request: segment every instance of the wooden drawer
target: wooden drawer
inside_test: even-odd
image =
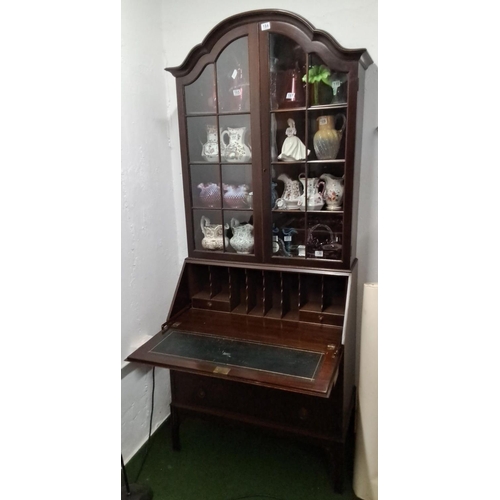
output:
[[[299,320],[304,322],[317,323],[326,325],[343,326],[344,320],[344,316],[340,315],[321,312],[305,311],[301,310],[299,313]]]
[[[180,372],[171,371],[172,389],[172,403],[180,408],[185,407],[208,413],[216,413],[224,417],[236,420],[253,420],[257,423],[267,423],[284,429],[292,427],[296,431],[304,431],[331,437],[340,433],[342,409],[338,392],[339,388],[333,390],[330,399],[323,398],[219,379]]]

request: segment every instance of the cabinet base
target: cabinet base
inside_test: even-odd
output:
[[[283,393],[283,399],[276,398],[276,393],[264,388],[259,388],[263,393],[258,393],[260,397],[268,391],[272,392],[274,413],[265,417],[266,406],[265,401],[256,399],[253,389],[247,390],[247,384],[238,384],[239,401],[245,400],[249,410],[248,414],[241,410],[237,413],[224,408],[224,401],[235,401],[235,384],[231,383],[227,388],[226,382],[178,372],[171,372],[172,390],[171,419],[172,446],[175,451],[181,451],[180,424],[184,418],[191,417],[252,427],[280,436],[293,439],[324,448],[333,489],[337,493],[342,493],[346,473],[351,469],[353,438],[354,427],[353,422],[353,409],[349,413],[349,427],[342,433],[343,426],[341,421],[335,426],[335,418],[325,410],[326,406],[335,407],[335,396],[327,400],[294,394]],[[288,399],[297,401],[298,415],[296,423],[290,420],[290,409],[287,405]],[[314,414],[316,409],[321,410],[329,422],[314,423]],[[312,405],[306,408],[304,404],[309,398]],[[336,412],[337,420],[341,420],[341,410]],[[218,389],[219,401],[213,394],[215,389]],[[176,400],[176,394],[181,394],[180,401]],[[281,423],[276,415],[284,417]],[[315,408],[313,403],[320,403],[319,407]],[[264,409],[260,413],[255,408]],[[334,431],[338,428],[339,432]]]

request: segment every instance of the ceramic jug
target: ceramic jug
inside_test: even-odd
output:
[[[225,149],[224,156],[224,161],[233,162],[248,162],[251,158],[251,151],[244,141],[247,128],[245,127],[233,128],[229,127],[221,133],[221,139]],[[229,139],[227,144],[225,140],[226,136]]]
[[[287,209],[298,209],[298,202],[300,198],[300,182],[297,180],[292,180],[288,175],[283,173],[277,178],[284,183],[284,190],[281,198],[285,203]]]
[[[317,158],[321,160],[331,159],[335,159],[338,154],[343,134],[346,124],[346,117],[342,114],[335,116],[330,115],[326,116],[321,116],[317,118],[318,125],[318,129],[313,138],[313,143]],[[342,118],[342,127],[338,131],[335,127],[335,123],[338,116]]]
[[[324,204],[323,192],[325,186],[325,182],[316,177],[306,178],[305,174],[301,173],[298,178],[302,184],[303,192],[299,199],[298,204],[299,208],[303,211],[307,208],[307,210],[321,210]],[[319,191],[320,187],[323,191]]]
[[[220,207],[220,196],[221,194],[219,185],[214,183],[201,183],[197,186],[200,190],[199,198],[201,206],[208,208],[215,208]]]
[[[217,129],[215,125],[206,125],[207,138],[207,142],[202,145],[202,151],[201,155],[206,161],[211,162],[219,162],[219,143]],[[224,157],[225,144],[222,142],[221,149],[221,157]]]
[[[224,201],[224,206],[228,208],[236,208],[234,209],[247,208],[248,206],[247,199],[249,186],[245,184],[240,185],[236,186],[233,185],[223,184],[224,193],[223,197]]]
[[[331,211],[336,210],[340,210],[342,206],[343,197],[344,191],[344,178],[337,178],[330,174],[326,173],[320,176],[320,180],[321,179],[325,181],[325,187],[323,191],[323,196],[326,203],[326,209]]]
[[[231,227],[233,234],[232,238],[230,240],[230,245],[237,253],[242,254],[249,254],[253,252],[254,244],[253,225],[249,224],[241,224],[237,219],[233,218],[231,220]]]
[[[200,224],[201,230],[204,236],[201,242],[203,248],[209,250],[222,250],[228,247],[229,242],[228,238],[224,236],[222,224],[210,224],[210,219],[204,216],[202,216],[200,220]],[[223,229],[229,229],[229,225],[225,224]]]

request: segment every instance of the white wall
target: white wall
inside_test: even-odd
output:
[[[129,353],[158,331],[165,320],[180,268],[177,228],[177,221],[180,216],[173,207],[173,171],[169,148],[169,122],[166,96],[165,55],[163,49],[162,0],[141,1],[123,0],[122,5],[122,174],[121,178],[122,198],[122,342],[121,351],[122,373],[122,452],[126,461],[135,453],[148,435],[151,403],[151,370],[135,364],[128,366],[123,361]],[[169,397],[168,370],[156,369],[157,387],[155,402],[154,428],[167,416]]]
[[[311,5],[298,0],[276,1],[271,5],[263,0],[242,4],[218,0],[210,2],[192,0],[189,4],[167,0],[149,0],[145,2],[122,0],[122,252],[122,360],[136,346],[157,332],[168,311],[182,261],[187,254],[185,231],[175,79],[162,68],[181,64],[193,46],[201,42],[211,29],[225,18],[244,11],[269,8],[286,10],[301,15],[316,28],[327,31],[345,48],[366,48],[377,63],[377,2],[364,0],[317,0]],[[147,440],[150,406],[151,370],[134,365],[122,369],[122,452],[126,461]],[[360,282],[366,276],[376,276],[376,233],[373,206],[376,202],[376,182],[372,183],[374,174],[366,171],[361,176],[372,178],[362,194],[364,200],[360,215],[367,223],[360,223],[361,236],[358,246],[368,239],[371,250],[366,250],[368,269],[360,267]],[[155,402],[155,428],[168,414],[169,391],[166,370],[157,370],[157,388]],[[376,144],[376,134],[367,140]]]

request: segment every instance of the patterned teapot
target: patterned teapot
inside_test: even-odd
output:
[[[307,205],[307,210],[321,210],[324,204],[323,192],[325,187],[325,182],[315,177],[306,178],[305,174],[301,172],[299,179],[303,187],[303,193],[300,197],[298,203],[300,210],[304,211]],[[321,186],[322,192],[318,191]],[[306,201],[306,191],[307,193],[307,204]]]
[[[224,146],[220,146],[224,148],[224,161],[231,162],[248,162],[252,156],[250,148],[245,144],[244,140],[246,132],[246,127],[234,128],[229,127],[221,133],[221,141]],[[227,135],[229,143],[226,144],[225,139]]]
[[[201,230],[204,236],[201,242],[203,248],[207,250],[222,250],[228,247],[229,242],[228,238],[224,236],[223,232],[223,228],[222,224],[210,224],[210,219],[204,216],[202,216],[200,220],[200,224]],[[225,223],[224,229],[229,229],[229,225]]]
[[[330,174],[326,173],[320,176],[320,180],[321,179],[325,181],[325,187],[323,191],[324,199],[326,203],[326,209],[332,211],[336,210],[340,210],[342,206],[344,190],[344,178],[337,178]]]
[[[253,225],[249,224],[241,224],[237,219],[233,218],[231,220],[231,225],[233,236],[230,240],[230,245],[237,253],[242,254],[248,254],[253,252],[254,244]]]

